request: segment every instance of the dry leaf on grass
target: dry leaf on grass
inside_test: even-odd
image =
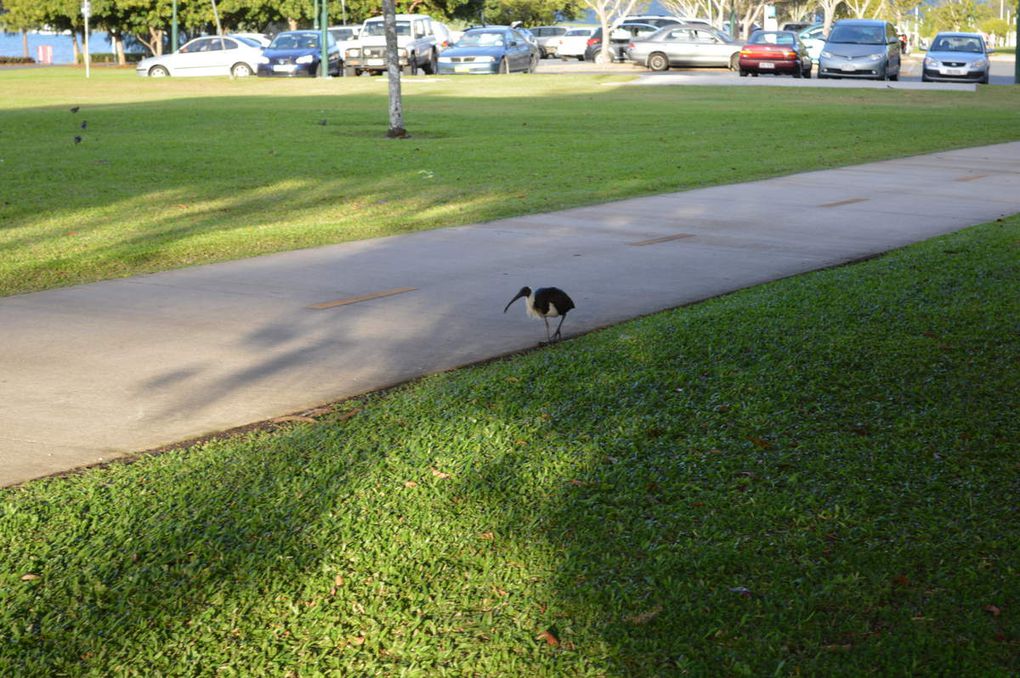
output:
[[[450,477],[450,474],[439,470],[433,467],[430,469],[433,476],[440,479],[446,479]]]
[[[552,629],[548,629],[543,631],[536,636],[536,640],[543,640],[550,646],[557,646],[560,642],[558,638]]]

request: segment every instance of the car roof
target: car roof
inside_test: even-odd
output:
[[[936,37],[940,36],[957,37],[975,37],[983,39],[983,35],[979,33],[972,32],[946,31],[942,31],[937,33]]]
[[[871,26],[884,25],[889,23],[888,21],[875,19],[841,19],[833,23],[835,24],[848,25],[866,25]]]

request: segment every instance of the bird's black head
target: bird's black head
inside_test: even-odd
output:
[[[504,314],[509,308],[517,299],[530,297],[532,291],[530,287],[525,286],[521,288],[517,294],[510,301],[505,307]]]

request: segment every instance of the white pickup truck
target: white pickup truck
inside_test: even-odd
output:
[[[398,45],[399,63],[404,74],[413,75],[420,69],[427,74],[437,73],[437,63],[439,49],[431,18],[426,15],[417,15],[399,14],[395,16]],[[365,21],[360,32],[357,44],[346,49],[343,55],[344,76],[356,76],[366,72],[373,74],[386,72],[385,51],[386,47],[383,17],[377,16]]]

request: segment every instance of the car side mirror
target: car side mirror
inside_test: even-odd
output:
[[[519,45],[518,41],[514,40],[510,41],[510,47],[515,47]]]

